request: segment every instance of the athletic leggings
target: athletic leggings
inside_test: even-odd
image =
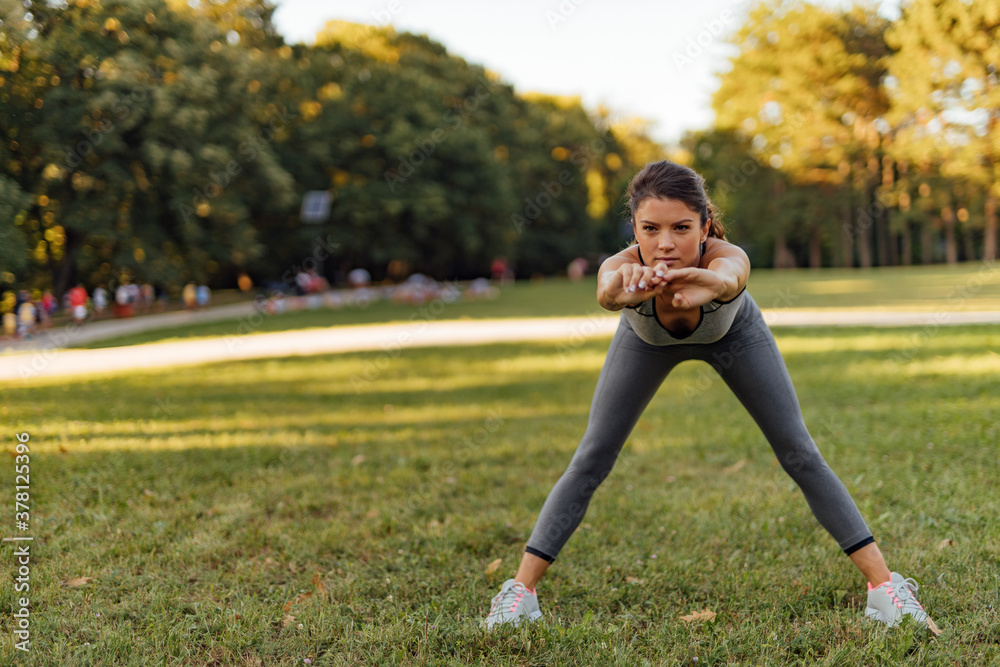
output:
[[[746,294],[730,330],[716,343],[655,346],[640,340],[624,317],[613,339],[594,394],[587,429],[569,465],[548,496],[525,550],[552,562],[582,520],[594,492],[610,472],[621,449],[640,416],[670,371],[682,360],[697,359],[708,362],[717,371],[759,426],[782,466],[801,489],[816,518],[847,554],[875,541],[849,493],[825,461],[805,427],[794,388],[773,337],[751,295]]]

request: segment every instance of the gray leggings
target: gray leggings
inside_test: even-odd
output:
[[[844,485],[828,466],[805,427],[794,389],[775,341],[756,304],[747,293],[727,335],[715,343],[656,346],[642,342],[623,317],[611,345],[595,391],[586,432],[570,464],[549,495],[527,544],[526,551],[552,562],[582,520],[594,492],[611,471],[621,449],[640,416],[670,371],[681,361],[695,359],[706,361],[717,371],[759,426],[782,466],[801,489],[816,518],[847,554],[875,541]]]

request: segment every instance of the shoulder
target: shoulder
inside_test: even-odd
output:
[[[628,247],[613,255],[605,259],[600,268],[599,273],[617,270],[622,264],[637,263],[641,263],[637,244]]]
[[[624,249],[612,256],[613,257],[624,259],[636,263],[640,262],[639,248],[638,244],[633,244]]]
[[[736,258],[745,261],[749,266],[749,259],[744,250],[738,246],[727,241],[714,237],[709,237],[706,242],[706,248],[700,264],[702,268],[706,267],[714,260],[720,258]]]

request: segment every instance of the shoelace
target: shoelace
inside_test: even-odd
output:
[[[917,600],[915,595],[919,587],[915,580],[911,578],[903,579],[901,586],[897,587],[890,582],[883,584],[885,588],[886,593],[892,596],[892,602],[897,608],[902,609],[906,603],[910,603],[914,605],[923,612],[922,606]]]
[[[516,583],[505,591],[503,591],[494,598],[490,613],[491,615],[499,608],[506,607],[509,600],[511,603],[508,612],[513,614],[527,591],[523,584]]]
[[[912,603],[921,610],[923,610],[922,606],[915,597],[919,587],[915,580],[911,578],[907,578],[902,581],[902,585],[898,589],[898,596],[894,597],[894,602],[898,602],[897,607],[901,609],[906,602]]]

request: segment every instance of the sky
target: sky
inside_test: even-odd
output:
[[[586,108],[608,107],[617,119],[638,117],[651,121],[650,133],[656,141],[675,144],[686,130],[704,129],[712,125],[711,97],[718,85],[718,73],[725,70],[735,48],[726,41],[756,0],[699,0],[685,3],[648,0],[362,0],[319,2],[315,0],[276,0],[275,23],[288,42],[313,42],[317,32],[328,20],[339,19],[374,25],[392,25],[396,30],[424,34],[444,45],[451,53],[496,72],[518,91],[580,96]],[[898,0],[878,0],[880,11],[889,18],[897,15]],[[825,6],[845,5],[840,0],[822,0]]]

